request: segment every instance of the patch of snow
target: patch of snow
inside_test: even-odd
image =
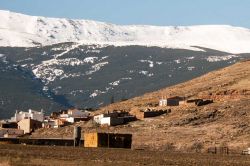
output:
[[[27,64],[23,64],[25,65],[21,65],[21,67],[27,67]]]
[[[77,44],[71,45],[68,47],[67,47],[65,51],[59,54],[54,55],[54,58],[57,59],[57,58],[62,56],[77,48],[81,45],[83,44],[80,43],[75,43]]]
[[[196,68],[193,66],[191,66],[186,68],[190,71],[191,71]]]
[[[64,73],[60,78],[60,80],[67,78],[74,78],[82,76],[84,76],[84,74],[80,73]]]
[[[94,98],[101,94],[107,93],[105,91],[97,90],[93,90],[95,91],[91,94],[90,95],[89,97],[92,98]]]
[[[40,55],[47,55],[47,52],[45,51]]]
[[[123,80],[132,80],[132,78],[131,77],[128,77],[124,78],[120,78]]]
[[[150,71],[139,71],[139,74],[145,75],[149,77],[151,77],[155,74],[148,72]]]
[[[75,96],[80,93],[84,93],[84,90],[73,90],[75,91],[70,91],[72,92],[68,93],[72,95]]]
[[[87,53],[97,53],[97,54],[101,52],[101,50],[88,50],[84,52]]]
[[[186,57],[186,59],[191,60],[195,58],[196,57],[191,56],[193,57]]]
[[[164,63],[162,62],[158,62],[157,60],[156,64],[160,65]]]
[[[77,66],[82,65],[86,63],[90,63],[88,62],[92,63],[93,59],[92,58],[85,60],[87,59],[81,60],[80,60],[76,58],[66,58],[64,59],[55,59],[47,60],[42,62],[41,66],[45,66],[43,67],[48,66],[46,67],[50,66],[57,65],[63,66],[61,65],[68,66]]]
[[[95,61],[96,59],[97,61],[98,57],[86,57],[83,61],[87,63],[94,63]]]
[[[18,62],[18,63],[26,61],[32,61],[34,59],[32,58],[29,58],[25,59],[16,61]]]
[[[132,70],[128,70],[126,71],[130,73],[130,74],[136,72]]]
[[[96,64],[91,67],[92,70],[86,72],[86,75],[90,75],[100,70],[100,69],[108,64],[108,62],[102,62],[97,64]]]
[[[173,61],[176,62],[178,64],[182,63],[181,62],[180,59],[175,60]]]
[[[103,57],[102,57],[98,60],[101,61],[108,58],[110,56],[105,56]]]
[[[4,54],[0,54],[0,58],[1,58],[3,63],[8,64],[9,62],[7,60],[6,56]]]
[[[116,81],[109,83],[109,85],[114,86],[118,86],[122,80],[131,80],[133,78],[129,77],[125,77],[127,78],[122,78]]]
[[[48,84],[48,83],[53,81],[64,73],[65,72],[61,69],[51,68],[40,68],[38,67],[32,70],[34,75],[38,78],[40,78],[44,83]]]
[[[149,63],[149,67],[152,68],[154,67],[154,62],[150,60],[139,60],[140,62],[145,63]]]
[[[210,56],[205,59],[209,62],[217,62],[230,60],[230,59],[238,57],[237,55],[227,55],[223,56]]]
[[[43,89],[43,91],[48,91],[49,89],[49,87],[48,86],[44,86]]]
[[[118,86],[120,82],[120,80],[116,81],[109,83],[109,85],[116,86]]]

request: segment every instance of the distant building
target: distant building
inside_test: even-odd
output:
[[[71,109],[67,110],[62,111],[61,115],[60,113],[60,117],[65,118],[73,117],[76,118],[80,118],[89,117],[90,113],[87,111],[83,111],[76,109]]]
[[[182,97],[176,96],[174,97],[167,98],[165,99],[161,99],[159,102],[159,106],[163,107],[166,106],[179,106],[180,102],[181,101],[185,99]]]
[[[37,129],[42,128],[42,122],[36,120],[30,119],[22,119],[22,120],[18,122],[18,129],[24,130],[24,134],[30,133],[36,130]]]
[[[99,133],[95,132],[93,133],[84,133],[84,147],[90,147],[95,148],[99,147],[116,148],[131,148],[132,142],[132,134],[127,134],[109,133]]]
[[[18,122],[24,119],[31,119],[36,120],[42,122],[44,119],[44,113],[42,109],[40,112],[29,109],[29,111],[27,112],[20,111],[19,113],[17,110],[14,116],[15,117],[12,117],[10,121],[14,122]]]
[[[45,128],[57,128],[65,126],[72,124],[71,122],[66,121],[66,119],[62,118],[63,119],[58,118],[60,119],[54,119],[46,120],[42,123],[42,127]]]
[[[134,109],[132,109],[130,113],[135,116],[136,116],[137,119],[143,120],[145,118],[160,116],[160,115],[171,112],[170,108],[169,110],[152,110],[148,109],[144,110],[141,110],[137,108]]]
[[[80,121],[85,121],[89,120],[90,114],[88,111],[83,111],[76,109],[68,109],[70,110],[65,110],[60,113],[58,118],[65,121],[72,123],[74,123]]]
[[[93,119],[97,124],[104,125],[112,126],[119,125],[132,121],[136,120],[135,116],[131,115],[127,112],[113,112],[111,113],[106,113],[94,116]]]
[[[0,139],[1,137],[10,138],[15,138],[24,134],[24,130],[17,129],[7,128],[4,128],[0,129]]]
[[[1,123],[0,124],[0,128],[12,128],[17,129],[17,125],[18,127],[17,122],[10,122],[6,121]]]
[[[124,119],[121,117],[113,118],[115,117],[103,117],[101,120],[100,124],[103,125],[114,126],[124,124]]]

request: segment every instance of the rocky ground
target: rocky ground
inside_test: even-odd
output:
[[[205,152],[209,147],[220,146],[227,146],[231,151],[240,153],[245,148],[250,147],[250,139],[248,138],[250,133],[250,61],[244,61],[223,69],[215,71],[193,80],[154,92],[122,102],[113,104],[103,108],[93,113],[95,114],[115,110],[122,110],[129,111],[135,109],[144,109],[156,105],[162,96],[178,96],[192,98],[212,99],[214,102],[204,106],[189,106],[167,107],[160,109],[171,109],[171,112],[158,117],[131,122],[129,124],[113,127],[97,127],[92,121],[75,124],[83,127],[83,132],[90,131],[99,131],[112,132],[133,133],[133,148],[153,149],[162,150],[200,151]],[[72,137],[73,126],[68,126],[57,129],[41,129],[32,134],[32,137]]]

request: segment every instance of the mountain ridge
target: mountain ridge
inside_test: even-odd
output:
[[[78,42],[82,44],[96,44],[121,46],[132,45],[155,46],[170,48],[177,48],[195,50],[201,51],[202,50],[192,46],[196,46],[214,49],[231,53],[250,53],[250,48],[247,46],[250,45],[250,30],[246,28],[236,27],[225,25],[207,25],[185,26],[161,26],[139,25],[118,25],[107,23],[88,20],[84,20],[76,19],[78,20],[59,18],[49,18],[37,16],[30,16],[8,11],[0,10],[1,21],[0,24],[0,46],[25,47],[31,47],[43,45],[48,45],[66,42]]]

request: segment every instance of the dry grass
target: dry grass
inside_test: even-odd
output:
[[[194,154],[186,153],[172,153],[164,151],[163,152],[155,151],[132,150],[116,149],[92,149],[82,148],[60,147],[42,147],[34,146],[12,145],[0,145],[0,163],[3,165],[34,165],[47,166],[58,165],[62,166],[79,165],[118,165],[122,166],[133,165],[183,165],[187,166],[192,165],[202,165],[206,166],[211,165],[239,165],[243,166],[246,165],[250,165],[250,159],[248,156],[234,155],[220,155],[202,154],[198,153]]]

